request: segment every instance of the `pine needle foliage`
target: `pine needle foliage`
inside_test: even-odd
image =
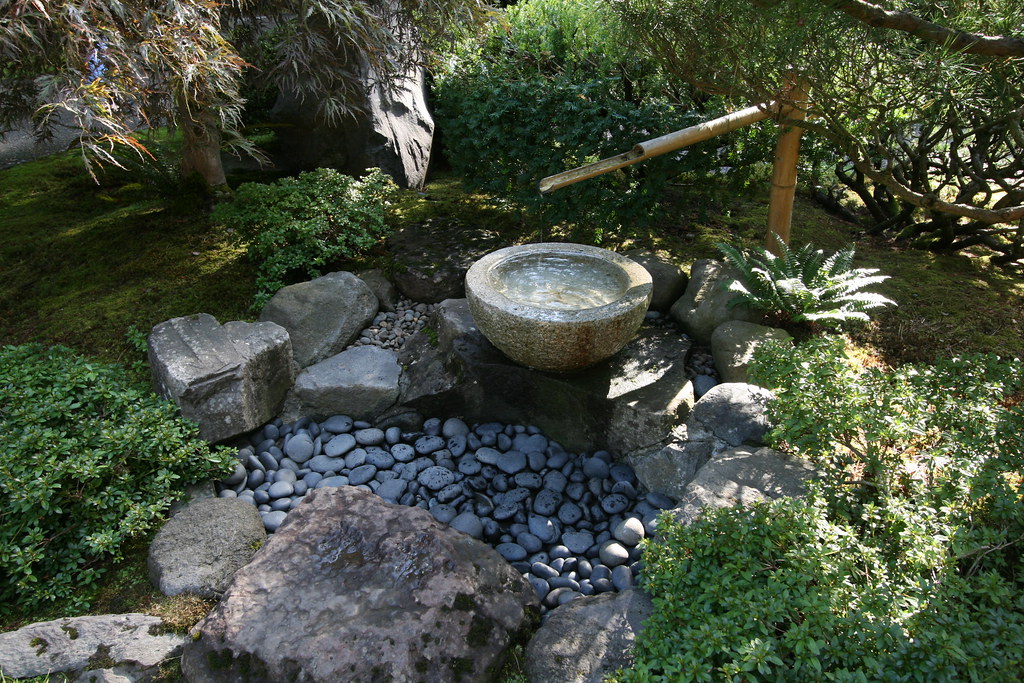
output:
[[[762,248],[743,250],[725,243],[717,243],[718,249],[740,275],[728,283],[728,290],[736,294],[729,305],[744,304],[763,311],[780,323],[803,323],[834,329],[853,320],[866,321],[870,318],[866,311],[896,303],[878,293],[863,291],[866,287],[888,280],[887,275],[876,275],[877,269],[853,268],[854,247],[850,245],[828,255],[808,244],[793,250],[774,234],[780,256]]]

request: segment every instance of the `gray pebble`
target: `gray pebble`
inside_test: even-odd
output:
[[[626,510],[629,506],[629,500],[625,495],[618,493],[613,493],[604,497],[601,502],[601,507],[608,515],[618,514]]]
[[[340,434],[332,438],[324,447],[324,454],[331,457],[336,457],[343,456],[350,451],[356,446],[356,441],[352,434]]]
[[[445,441],[440,436],[432,435],[428,435],[418,438],[414,445],[415,452],[420,455],[429,455],[437,451],[442,450],[445,446]]]
[[[533,509],[538,515],[549,516],[555,514],[562,502],[562,494],[548,489],[543,489],[534,497]]]
[[[267,470],[275,471],[279,468],[278,460],[269,452],[260,452],[257,457]]]
[[[396,461],[404,463],[413,461],[415,457],[415,451],[412,446],[404,443],[399,443],[392,446],[390,450],[391,454],[395,459]]]
[[[391,453],[379,447],[368,447],[366,450],[366,462],[374,466],[379,469],[390,469],[395,463],[395,459]]]
[[[464,512],[455,517],[449,525],[454,528],[475,538],[480,539],[483,534],[483,525],[480,519],[472,513]]]
[[[454,520],[457,517],[458,513],[456,509],[446,504],[439,504],[430,509],[431,513],[437,521],[444,524],[448,524]]]
[[[511,450],[500,455],[495,464],[500,469],[507,474],[515,474],[523,470],[526,466],[526,455],[519,451]]]
[[[426,468],[418,475],[417,479],[419,483],[433,491],[438,491],[451,484],[455,481],[455,474],[446,468],[434,465]]]
[[[236,462],[234,472],[222,481],[222,484],[228,487],[233,487],[245,481],[247,477],[247,470],[242,462]]]
[[[407,483],[405,480],[398,478],[393,478],[381,484],[377,491],[377,495],[389,502],[398,503],[406,491]]]
[[[284,452],[290,459],[296,463],[304,463],[312,457],[314,452],[314,447],[313,440],[307,432],[301,432],[290,439],[284,447]]]
[[[526,578],[534,589],[537,594],[539,599],[543,601],[549,591],[548,583],[544,580],[529,573]]]
[[[331,471],[337,471],[341,469],[345,466],[345,462],[343,458],[328,457],[327,455],[320,455],[312,458],[306,464],[311,471],[322,474]]]
[[[633,576],[628,566],[623,565],[613,567],[611,580],[616,590],[623,591],[633,586]]]
[[[354,486],[366,484],[373,479],[378,469],[373,464],[364,464],[351,470],[348,476],[349,483]]]
[[[337,415],[329,418],[321,424],[323,430],[336,434],[348,432],[352,429],[353,421],[349,416]]]
[[[646,535],[644,526],[641,520],[634,518],[627,518],[617,525],[613,530],[613,535],[615,539],[627,546],[636,546]]]
[[[545,517],[531,514],[528,518],[529,531],[545,543],[550,543],[555,541],[559,534],[559,529],[551,520]]]
[[[594,543],[594,537],[590,532],[584,531],[570,531],[562,534],[561,541],[572,552],[576,554],[581,554],[586,552]]]
[[[462,420],[458,418],[448,418],[443,424],[441,430],[441,434],[447,438],[455,436],[464,436],[468,435],[470,431],[468,425]]]
[[[268,513],[262,517],[263,524],[267,532],[272,533],[276,531],[284,521],[286,517],[286,511],[274,511]]]
[[[618,541],[607,541],[601,544],[599,552],[599,556],[603,564],[609,567],[615,567],[627,563],[629,559],[629,552],[627,548]]]
[[[291,470],[282,470],[277,473],[276,481],[280,481],[292,483],[294,484],[298,478],[297,473]]]
[[[516,543],[500,543],[494,549],[505,559],[510,562],[523,560],[527,558],[528,553],[523,547]]]
[[[486,465],[495,465],[498,461],[498,459],[501,455],[500,451],[487,447],[481,447],[475,451],[475,456],[478,461]]]
[[[609,467],[606,461],[597,457],[593,457],[586,459],[583,463],[583,471],[586,476],[593,479],[603,479],[609,477]]]
[[[370,427],[368,428],[358,429],[354,434],[355,439],[358,444],[364,446],[378,446],[385,443],[385,435],[382,429]]]
[[[364,465],[366,462],[366,457],[367,453],[365,449],[361,448],[357,448],[349,452],[345,457],[345,467],[352,469]]]
[[[279,481],[271,485],[268,491],[270,498],[275,499],[291,496],[294,492],[294,487],[291,482]]]

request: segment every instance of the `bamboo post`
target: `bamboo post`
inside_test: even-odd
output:
[[[577,168],[547,177],[539,182],[540,193],[545,194],[569,185],[691,145],[731,131],[772,116],[778,106],[773,102],[765,105],[749,107],[745,109],[634,145],[630,151]]]
[[[802,128],[790,124],[783,126],[777,142],[774,159],[769,202],[768,225],[765,241],[765,248],[777,256],[781,256],[779,247],[772,235],[777,235],[785,245],[789,243],[797,177],[797,169]],[[803,121],[806,117],[806,111],[797,107],[787,107],[782,111],[781,116],[792,121]],[[802,105],[806,100],[806,87],[798,81],[791,92],[793,101]]]

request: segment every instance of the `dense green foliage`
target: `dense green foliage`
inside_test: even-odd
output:
[[[341,259],[355,257],[377,243],[387,232],[386,207],[397,188],[388,176],[375,168],[359,179],[323,168],[267,184],[247,183],[240,186],[233,201],[217,205],[212,217],[233,231],[238,240],[247,245],[249,257],[258,265],[257,292],[253,308],[260,310],[276,291],[285,285],[287,277],[300,271],[311,278],[322,274],[321,267]]]
[[[730,282],[728,290],[736,294],[730,305],[744,304],[765,312],[780,324],[803,323],[832,327],[854,320],[868,321],[869,317],[865,311],[895,303],[880,294],[861,291],[865,287],[885,281],[890,276],[874,275],[878,269],[853,268],[854,247],[847,246],[827,256],[822,250],[815,250],[810,243],[793,250],[773,234],[778,255],[762,247],[743,251],[722,242],[717,246],[727,260],[738,272],[739,278]]]
[[[645,547],[645,587],[654,597],[656,611],[638,640],[637,663],[620,680],[844,680],[915,681],[1018,680],[1024,671],[1024,581],[1020,551],[1024,536],[1024,405],[1024,371],[1019,363],[978,356],[891,372],[853,367],[845,360],[841,341],[824,337],[795,348],[774,345],[757,356],[756,379],[775,389],[777,399],[769,404],[775,444],[816,463],[824,474],[806,501],[780,500],[743,509],[718,510],[686,529],[666,518],[659,524],[659,539]]]
[[[754,103],[776,100],[792,102],[812,115],[799,124],[813,133],[805,138],[827,143],[834,150],[836,178],[860,197],[875,232],[909,239],[934,249],[957,250],[981,244],[993,249],[996,263],[1011,263],[1024,257],[1024,134],[1024,33],[1022,0],[994,0],[983,4],[950,0],[888,0],[874,4],[857,0],[784,0],[768,3],[745,0],[623,0],[615,3],[628,27],[667,74],[710,93],[727,93]],[[805,84],[809,99],[788,94],[795,79]]]
[[[97,561],[118,557],[124,541],[156,524],[188,483],[226,475],[234,459],[228,451],[211,451],[193,425],[182,419],[173,405],[132,384],[118,367],[89,361],[65,348],[24,345],[0,347],[0,497],[5,503],[0,509],[0,613],[63,601],[84,601],[82,590],[94,586],[100,577]]]
[[[447,158],[469,187],[512,200],[527,209],[548,226],[565,223],[575,226],[574,237],[598,240],[606,232],[627,234],[656,218],[668,180],[687,173],[703,177],[726,166],[746,168],[752,160],[770,159],[769,139],[754,129],[733,136],[733,143],[717,139],[676,154],[663,156],[541,196],[536,185],[544,177],[629,150],[633,144],[703,121],[716,115],[724,103],[691,101],[686,90],[674,91],[665,84],[658,69],[632,48],[618,19],[603,1],[529,0],[509,8],[504,23],[494,23],[484,36],[464,42],[436,69],[435,91],[439,126],[443,134]],[[740,183],[748,176],[738,170],[729,177]]]

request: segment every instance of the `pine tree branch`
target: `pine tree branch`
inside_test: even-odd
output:
[[[1009,36],[992,36],[969,33],[934,23],[907,12],[895,12],[862,0],[831,0],[831,5],[857,20],[872,26],[905,32],[927,41],[945,46],[954,51],[988,56],[1007,57],[1024,57],[1024,38]]]

